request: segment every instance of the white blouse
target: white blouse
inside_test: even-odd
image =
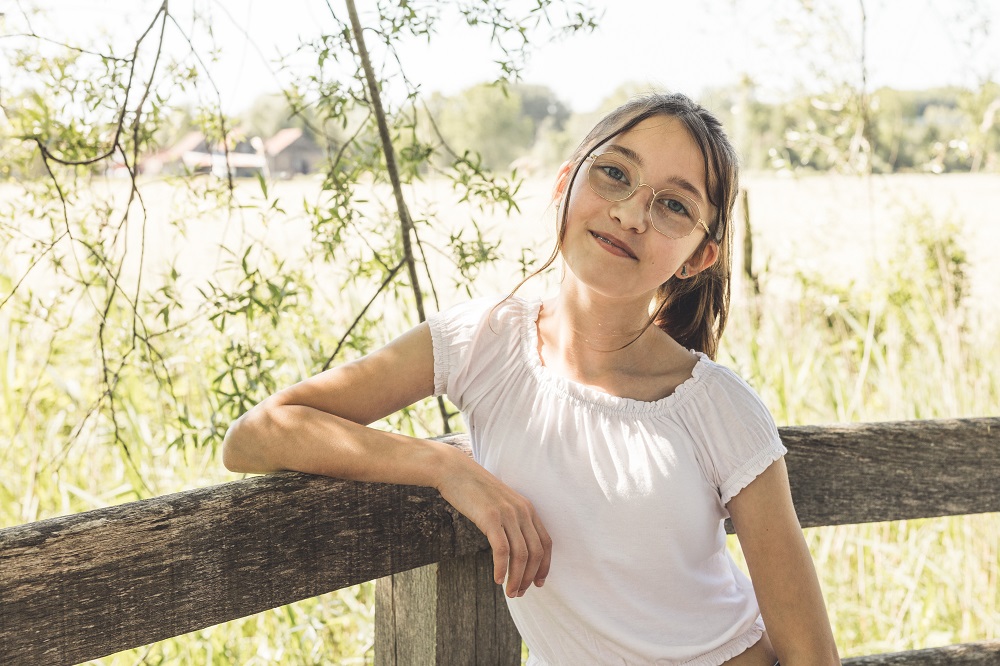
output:
[[[538,354],[537,321],[541,302],[512,299],[476,299],[433,316],[429,322],[433,340],[436,395],[445,394],[463,412],[476,461],[532,502],[553,541],[551,570],[542,588],[531,587],[522,598],[508,599],[509,610],[530,652],[529,664],[541,666],[592,664],[684,664],[716,666],[744,651],[758,641],[764,628],[751,584],[725,549],[726,503],[785,452],[771,415],[753,390],[738,375],[700,354],[692,376],[667,397],[651,403],[613,396],[559,376],[543,365]]]

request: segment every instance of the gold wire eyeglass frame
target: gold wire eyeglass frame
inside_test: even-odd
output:
[[[592,190],[602,198],[611,202],[617,202],[624,201],[632,197],[639,188],[644,186],[653,191],[653,196],[650,201],[647,211],[651,225],[658,233],[672,239],[677,240],[688,237],[700,224],[708,237],[713,238],[708,226],[701,217],[700,208],[695,201],[673,189],[668,188],[656,191],[648,183],[640,182],[633,187],[625,196],[617,199],[612,199],[603,194],[594,186],[591,175],[592,170],[597,158],[607,153],[591,153],[586,159],[591,162],[587,170],[587,180]],[[659,229],[653,221],[652,207],[658,196],[664,192],[677,193],[685,203],[690,203],[698,216],[696,222],[692,227],[690,231],[681,236],[672,236]],[[615,158],[626,162],[634,168],[636,173],[641,173],[640,168],[627,158],[621,155],[615,154]]]

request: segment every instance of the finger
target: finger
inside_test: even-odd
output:
[[[527,561],[519,585],[517,596],[523,596],[534,580],[543,557],[544,551],[541,540],[533,523],[529,523],[528,528],[523,532],[527,548]]]
[[[533,582],[539,587],[543,585],[548,573],[551,562],[551,539],[536,511],[531,507],[529,525],[524,532],[529,546],[529,560],[524,574],[519,595],[524,594]]]
[[[541,521],[536,514],[534,522],[539,538],[543,552],[539,566],[534,577],[534,584],[539,587],[543,585],[549,573],[551,563],[552,547],[552,541],[550,536]]]
[[[494,566],[494,580],[499,585],[503,584],[507,574],[507,566],[510,550],[506,534],[502,525],[499,524],[485,533],[490,544],[493,556]]]
[[[516,596],[520,590],[521,583],[528,559],[528,549],[523,536],[516,522],[513,527],[506,529],[507,539],[510,547],[506,591],[507,596],[512,598]]]

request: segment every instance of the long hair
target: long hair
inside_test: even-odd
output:
[[[659,287],[651,321],[684,347],[702,352],[714,359],[722,333],[727,322],[730,299],[732,240],[732,213],[738,190],[738,157],[721,124],[711,113],[682,94],[650,94],[632,99],[603,117],[577,147],[569,161],[569,175],[558,209],[558,230],[556,247],[543,266],[523,280],[514,290],[549,267],[559,255],[566,232],[568,197],[585,159],[595,148],[628,131],[647,118],[658,116],[673,116],[684,124],[701,151],[707,170],[707,196],[716,213],[708,225],[711,232],[698,247],[695,256],[713,239],[719,244],[719,253],[713,265],[688,279],[671,278]]]

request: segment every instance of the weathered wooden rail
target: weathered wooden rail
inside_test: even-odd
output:
[[[342,481],[283,472],[0,530],[0,665],[74,664],[377,578],[376,657],[379,664],[518,664],[521,645],[497,586],[491,582],[488,545],[477,529],[429,489]],[[782,428],[794,498],[803,527],[1000,511],[1000,418],[965,419]],[[850,659],[844,662],[858,666],[934,664],[1000,664],[1000,640]],[[462,436],[449,441],[462,446]]]

